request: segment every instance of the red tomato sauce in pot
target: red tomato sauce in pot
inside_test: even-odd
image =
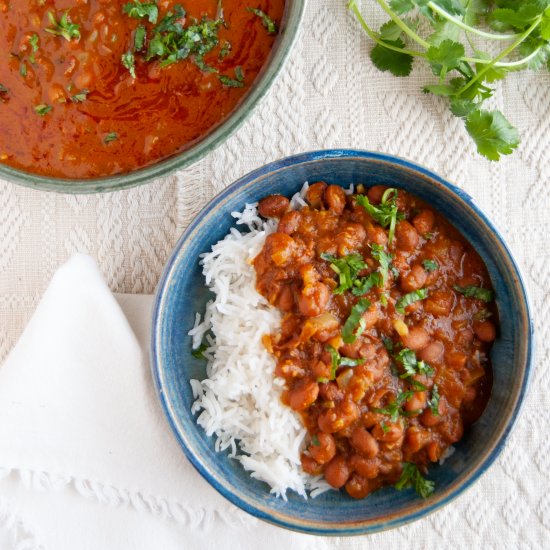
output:
[[[270,54],[284,10],[284,0],[225,0],[138,2],[114,0],[0,0],[0,162],[22,170],[53,177],[86,178],[118,174],[146,166],[184,150],[203,137],[231,113],[255,79]]]

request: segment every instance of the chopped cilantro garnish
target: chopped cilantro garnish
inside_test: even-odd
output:
[[[428,294],[428,290],[425,288],[414,291],[403,296],[396,302],[395,308],[398,313],[404,314],[406,307],[415,302],[427,298]]]
[[[365,209],[372,218],[384,228],[389,228],[388,239],[388,245],[392,243],[395,231],[396,222],[404,218],[403,213],[398,212],[397,201],[398,191],[394,188],[388,188],[383,195],[379,205],[372,205],[366,195],[355,195],[356,202]]]
[[[326,348],[331,356],[331,375],[330,380],[334,380],[336,376],[337,369],[344,366],[354,367],[364,363],[366,361],[363,359],[354,359],[346,357],[341,356],[337,350],[332,346],[328,345]]]
[[[381,272],[371,272],[368,276],[356,279],[354,282],[354,286],[351,292],[356,296],[361,296],[367,293],[373,286],[382,287],[383,285],[383,278]]]
[[[467,297],[471,297],[488,303],[494,300],[494,294],[491,290],[471,285],[466,286],[462,286],[454,285],[453,289]]]
[[[391,266],[392,256],[388,253],[384,251],[384,247],[375,243],[370,244],[371,250],[371,254],[374,259],[378,261],[380,265],[379,270],[382,276],[383,283],[382,286],[384,286],[388,278]]]
[[[268,34],[275,34],[277,31],[277,26],[275,22],[263,11],[257,8],[248,7],[247,10],[255,15],[261,19],[263,25],[267,30]]]
[[[226,39],[222,44],[219,54],[219,59],[224,59],[231,51],[231,44]]]
[[[415,392],[413,391],[406,391],[404,392],[400,391],[396,397],[396,399],[389,404],[383,408],[372,408],[373,412],[390,416],[391,422],[396,422],[401,414],[403,414],[402,408],[405,403],[411,399]]]
[[[403,348],[394,358],[400,363],[401,363],[405,372],[401,376],[401,378],[407,378],[419,374],[424,374],[431,377],[434,373],[433,368],[428,365],[423,361],[418,361],[415,352],[407,348]]]
[[[218,31],[223,22],[221,19],[213,20],[206,18],[187,27],[183,27],[180,21],[185,15],[185,10],[179,5],[174,5],[174,11],[169,11],[153,30],[148,44],[146,60],[159,59],[161,66],[166,66],[192,56],[202,57],[214,48],[218,43]]]
[[[118,134],[114,132],[110,132],[112,133],[108,133],[104,138],[104,143],[107,144],[114,141],[118,139]]]
[[[69,9],[63,13],[58,23],[53,12],[48,12],[47,15],[49,20],[52,25],[52,28],[45,29],[48,33],[65,38],[68,42],[74,39],[80,40],[81,36],[79,25],[72,22],[69,17]]]
[[[53,108],[52,106],[45,104],[39,104],[34,107],[35,112],[40,116],[44,116],[52,110]]]
[[[79,103],[84,102],[87,98],[88,93],[89,95],[89,90],[85,89],[83,89],[78,93],[71,96],[71,100],[75,103]]]
[[[426,271],[431,272],[437,270],[439,266],[437,262],[431,259],[425,259],[422,263],[423,266]]]
[[[132,77],[132,78],[136,78],[135,65],[135,58],[133,53],[129,51],[121,55],[121,62],[123,66],[127,69]]]
[[[35,63],[35,59],[34,55],[38,50],[38,48],[39,38],[37,34],[34,34],[29,37],[29,42],[31,46],[32,50],[32,52],[30,56],[29,57],[30,62],[33,64]]]
[[[207,64],[204,60],[202,56],[194,56],[194,61],[198,68],[202,71],[206,73],[215,73],[220,72],[216,68]]]
[[[134,36],[134,49],[137,53],[138,52],[142,50],[144,46],[146,37],[146,30],[144,26],[140,25],[136,28],[136,30]]]
[[[142,3],[137,0],[124,4],[123,12],[131,17],[140,19],[147,18],[151,24],[156,24],[158,17],[158,8],[155,2],[147,3]]]
[[[354,285],[356,279],[359,272],[367,268],[367,265],[364,261],[362,256],[358,254],[352,254],[339,258],[323,252],[320,256],[323,260],[330,262],[330,266],[333,271],[339,275],[339,286],[334,291],[335,294],[341,294],[347,290],[351,289]]]
[[[418,392],[427,391],[428,388],[425,385],[418,381],[414,379],[410,379],[410,383],[413,390]],[[414,411],[415,413],[418,411]]]
[[[358,302],[352,307],[351,312],[344,325],[342,332],[342,336],[345,343],[353,343],[356,339],[365,329],[365,322],[362,317],[362,316],[371,305],[369,300],[365,298],[360,298]]]
[[[439,392],[438,387],[435,383],[432,389],[431,397],[428,403],[430,407],[432,414],[436,416],[440,416],[439,411],[439,406],[440,396]]]
[[[240,66],[235,67],[235,78],[232,78],[226,75],[219,75],[219,79],[222,84],[227,87],[239,87],[239,88],[244,86],[244,75]]]
[[[406,488],[413,487],[422,498],[427,498],[433,494],[435,487],[434,482],[424,478],[415,464],[407,462],[403,464],[403,470],[400,478],[395,485],[396,489],[401,490]]]
[[[198,359],[204,359],[204,351],[208,348],[208,344],[203,343],[196,349],[192,350],[192,356]]]
[[[381,428],[384,434],[388,433],[390,431],[390,427],[387,426],[385,422],[381,422],[380,425]]]
[[[311,440],[312,445],[315,446],[320,446],[320,442],[317,435],[315,434],[314,434]]]
[[[390,337],[384,336],[382,336],[382,341],[384,345],[384,346],[389,353],[392,353],[394,348],[394,344]]]
[[[19,72],[22,77],[26,77],[27,75],[27,67],[24,61],[21,61],[19,67]]]

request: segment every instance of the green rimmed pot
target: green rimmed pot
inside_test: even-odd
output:
[[[285,11],[280,26],[280,32],[267,61],[251,88],[231,114],[196,144],[183,151],[149,166],[129,172],[107,177],[84,179],[54,178],[31,173],[9,167],[0,163],[0,178],[27,187],[39,190],[73,194],[85,194],[120,190],[141,185],[189,166],[207,155],[229,138],[245,121],[270,88],[281,70],[290,52],[298,33],[307,0],[286,0]]]

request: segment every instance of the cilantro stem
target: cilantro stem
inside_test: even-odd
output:
[[[501,34],[489,33],[466,24],[460,19],[453,16],[432,1],[427,4],[432,10],[436,12],[441,16],[454,24],[464,30],[485,38],[493,40],[511,40],[517,38],[520,34]]]
[[[430,44],[423,39],[408,26],[388,5],[384,0],[377,0],[378,3],[382,8],[391,18],[396,24],[400,28],[413,40],[428,50],[430,48]]]
[[[418,57],[426,57],[425,53],[396,46],[387,43],[383,40],[379,38],[378,34],[373,31],[368,25],[364,19],[356,4],[356,0],[351,0],[347,7],[352,11],[362,27],[370,38],[378,44],[383,47],[396,52]]]
[[[467,90],[474,84],[498,62],[514,50],[538,27],[543,17],[539,16],[524,33],[521,34],[517,40],[504,50],[480,71],[464,86],[456,92],[455,96],[459,96]]]

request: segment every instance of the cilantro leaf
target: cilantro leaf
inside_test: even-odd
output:
[[[389,415],[391,422],[397,422],[400,415],[404,412],[402,408],[405,403],[411,399],[415,392],[413,391],[408,391],[404,392],[400,391],[397,395],[395,400],[390,403],[385,407],[381,408],[372,408],[372,411],[379,414]]]
[[[103,140],[105,144],[115,141],[118,139],[118,135],[116,132],[107,133]]]
[[[508,8],[498,8],[491,12],[488,18],[489,23],[492,28],[499,31],[522,30],[533,22],[542,12],[540,5],[530,2],[525,2],[522,6],[516,9]]]
[[[121,62],[124,67],[129,71],[132,78],[136,78],[135,65],[135,58],[133,53],[131,51],[121,55]]]
[[[371,254],[373,258],[379,262],[380,266],[379,271],[382,277],[382,286],[384,286],[387,280],[389,275],[389,271],[391,267],[392,258],[391,254],[384,251],[384,247],[375,243],[370,244],[371,250]]]
[[[39,104],[34,107],[34,111],[40,116],[44,116],[52,110],[53,108],[52,106],[45,104]]]
[[[368,267],[360,254],[352,254],[339,258],[323,252],[320,256],[324,260],[329,261],[331,269],[339,275],[339,285],[333,292],[336,294],[341,294],[347,290],[351,289],[354,285],[358,273]]]
[[[465,11],[464,7],[459,0],[433,0],[433,3],[437,5],[443,9],[448,13],[452,15],[464,15]]]
[[[235,87],[242,88],[244,85],[244,78],[241,73],[241,78],[237,75],[237,71],[235,68],[236,78],[232,78],[226,75],[221,75],[218,77],[223,86],[230,87]]]
[[[419,374],[423,374],[427,376],[433,376],[434,372],[434,369],[423,361],[418,361],[415,352],[407,348],[404,348],[394,357],[402,366],[405,372],[399,377],[406,378]]]
[[[550,6],[544,12],[541,24],[540,30],[541,38],[546,41],[550,41]]]
[[[79,103],[84,102],[87,98],[88,93],[89,95],[89,90],[85,89],[83,89],[78,93],[71,96],[71,101],[75,103]]]
[[[366,195],[355,195],[356,202],[365,209],[372,218],[384,228],[389,228],[388,240],[388,244],[392,243],[397,221],[404,218],[404,214],[398,211],[397,201],[398,191],[394,188],[387,188],[383,195],[379,205],[373,205]]]
[[[123,12],[133,18],[142,19],[147,18],[150,23],[156,24],[158,17],[159,11],[157,6],[155,2],[147,3],[142,3],[137,0],[128,3],[123,6]]]
[[[341,356],[339,352],[332,346],[328,345],[325,349],[331,354],[331,373],[330,380],[334,380],[336,376],[337,369],[343,366],[354,367],[363,364],[365,361],[365,359],[354,359],[346,357]]]
[[[390,0],[390,7],[396,14],[401,15],[413,10],[415,7],[413,0]]]
[[[412,70],[413,57],[408,54],[395,51],[388,48],[378,43],[371,51],[370,56],[373,63],[379,70],[391,72],[395,76],[409,76]],[[404,48],[405,44],[401,38],[396,40],[386,40],[385,43],[398,48]]]
[[[390,337],[386,337],[388,336],[383,336],[382,339],[383,344],[386,349],[389,353],[392,353],[394,348],[394,344]]]
[[[456,68],[461,64],[462,58],[465,54],[464,46],[460,43],[447,39],[441,42],[438,46],[431,46],[427,51],[427,57],[430,62],[434,74],[440,75],[443,70],[446,72]]]
[[[487,289],[471,285],[466,286],[462,286],[454,285],[453,289],[467,297],[471,297],[488,303],[493,301],[494,297],[494,293],[489,289]]]
[[[405,308],[411,304],[417,301],[424,300],[428,295],[428,289],[424,288],[422,289],[416,290],[401,297],[396,303],[395,308],[398,313],[405,314]]]
[[[479,152],[490,160],[496,161],[500,159],[501,154],[511,154],[520,142],[518,132],[506,119],[499,111],[495,111],[491,112],[483,110],[475,110],[466,117],[466,129],[475,142]]]
[[[365,322],[362,317],[365,312],[367,311],[371,304],[369,300],[365,298],[360,298],[358,302],[352,307],[350,314],[346,321],[342,330],[342,337],[345,343],[353,343],[357,338],[365,329]]]
[[[52,12],[47,12],[48,18],[53,27],[44,30],[51,34],[65,38],[69,42],[74,39],[80,40],[81,36],[79,25],[72,22],[69,17],[69,10],[66,10],[58,22]]]
[[[400,478],[395,485],[395,489],[402,490],[406,488],[413,487],[422,498],[426,498],[432,495],[435,489],[435,482],[425,479],[420,472],[417,465],[407,462],[403,464],[403,470]]]
[[[134,36],[134,48],[136,52],[138,52],[142,50],[144,46],[146,37],[146,30],[144,26],[140,25],[139,25],[136,29]]]
[[[398,40],[401,36],[403,32],[401,28],[393,20],[389,20],[380,27],[379,33],[381,38],[385,41],[393,41]]]
[[[452,99],[450,103],[450,107],[451,111],[455,116],[460,117],[466,117],[471,113],[479,108],[477,104],[473,101],[468,99]]]
[[[383,287],[384,283],[382,275],[380,272],[372,272],[366,277],[359,278],[354,281],[354,286],[352,289],[352,293],[356,296],[361,296],[367,293],[371,288],[375,286],[379,287]]]
[[[215,20],[204,18],[200,21],[196,21],[188,27],[183,28],[181,21],[185,16],[185,10],[177,3],[171,12],[169,11],[152,31],[148,44],[145,60],[150,61],[156,59],[160,61],[160,66],[163,67],[191,57],[200,65],[201,58],[218,45],[219,39],[218,35],[219,29],[223,23],[222,19]],[[237,79],[224,78],[235,80],[234,85],[241,88],[244,84]]]
[[[277,33],[277,26],[275,22],[263,11],[257,8],[247,7],[247,11],[252,13],[261,19],[263,25],[266,29],[269,34],[273,34]]]
[[[431,411],[434,416],[440,416],[439,409],[440,396],[438,387],[435,383],[433,386],[430,400],[428,402],[429,408],[430,406]]]
[[[432,259],[425,259],[422,263],[423,266],[426,271],[431,272],[437,270],[439,266],[437,262]]]
[[[196,349],[192,350],[192,356],[198,359],[204,359],[204,352],[208,347],[209,346],[205,343],[201,343],[201,345]]]

